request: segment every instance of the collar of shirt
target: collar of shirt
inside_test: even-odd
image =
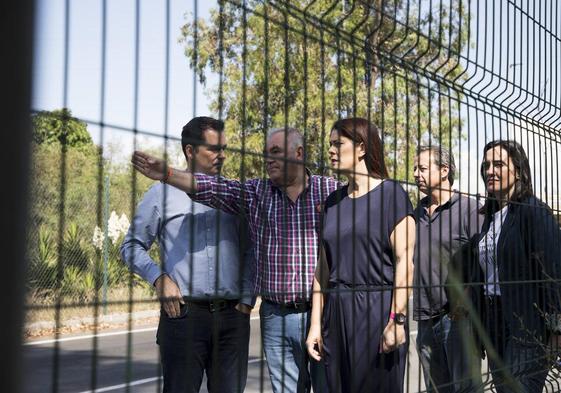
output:
[[[425,197],[421,199],[420,204],[422,207],[422,214],[420,218],[429,219],[433,221],[437,218],[442,210],[448,209],[457,202],[458,202],[460,198],[460,194],[457,190],[452,190],[452,196],[443,204],[438,206],[433,213],[431,217],[430,215],[429,217],[428,210],[430,206],[431,199],[430,195]]]
[[[312,177],[311,171],[307,168],[305,168],[306,176],[307,179],[304,190],[299,194],[298,199],[299,199],[307,193],[311,187]],[[273,191],[280,193],[285,196],[290,200],[287,195],[285,191],[280,187],[275,185],[272,181],[269,180]]]

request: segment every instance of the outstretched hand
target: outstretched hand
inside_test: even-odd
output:
[[[167,165],[165,161],[149,155],[140,151],[134,151],[131,161],[134,168],[147,177],[154,180],[161,180],[165,178],[167,170]]]

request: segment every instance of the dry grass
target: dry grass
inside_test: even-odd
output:
[[[118,288],[109,290],[107,296],[107,305],[103,306],[101,296],[99,296],[97,305],[95,296],[80,299],[67,297],[63,296],[60,301],[59,318],[60,325],[63,325],[65,321],[74,320],[88,317],[93,318],[96,314],[99,316],[106,314],[124,313],[147,310],[155,310],[160,307],[153,293],[154,292],[141,287],[133,288],[131,295],[129,288]],[[49,294],[32,293],[28,296],[26,306],[26,325],[38,322],[54,322],[56,318],[57,299],[53,296]]]

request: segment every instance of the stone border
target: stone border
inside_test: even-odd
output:
[[[77,331],[90,330],[90,331],[107,329],[117,327],[120,325],[125,326],[128,324],[129,316],[136,325],[141,325],[144,323],[152,323],[157,324],[160,313],[160,308],[152,310],[135,311],[131,313],[126,312],[114,313],[106,315],[100,314],[97,319],[97,325],[94,320],[94,317],[90,316],[78,317],[60,321],[58,328],[60,334]],[[55,321],[40,321],[24,324],[23,333],[24,339],[54,334],[56,327]],[[252,311],[252,316],[259,315],[259,310],[261,302],[259,297]]]
[[[97,317],[97,326],[108,325],[113,325],[126,324],[129,320],[129,316],[134,321],[142,320],[146,319],[159,317],[160,311],[159,309],[157,310],[149,310],[137,311],[130,313],[117,313],[105,315],[102,314]],[[26,337],[38,335],[54,331],[56,327],[55,321],[38,321],[25,325],[23,330]],[[58,326],[60,330],[77,330],[83,328],[87,328],[95,325],[95,321],[94,317],[87,316],[61,321]]]

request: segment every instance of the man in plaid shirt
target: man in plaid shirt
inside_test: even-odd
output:
[[[246,212],[252,238],[254,242],[257,264],[256,291],[263,297],[260,309],[262,338],[274,392],[309,392],[311,383],[315,393],[327,392],[323,365],[309,359],[306,352],[305,341],[308,329],[313,278],[318,256],[318,230],[322,203],[340,184],[332,178],[312,175],[304,166],[304,141],[300,132],[293,128],[271,130],[266,141],[266,164],[268,179],[251,179],[243,183],[218,176],[195,174],[168,168],[165,162],[136,151],[132,161],[135,168],[152,179],[164,181],[189,193],[193,200],[230,213]]]

